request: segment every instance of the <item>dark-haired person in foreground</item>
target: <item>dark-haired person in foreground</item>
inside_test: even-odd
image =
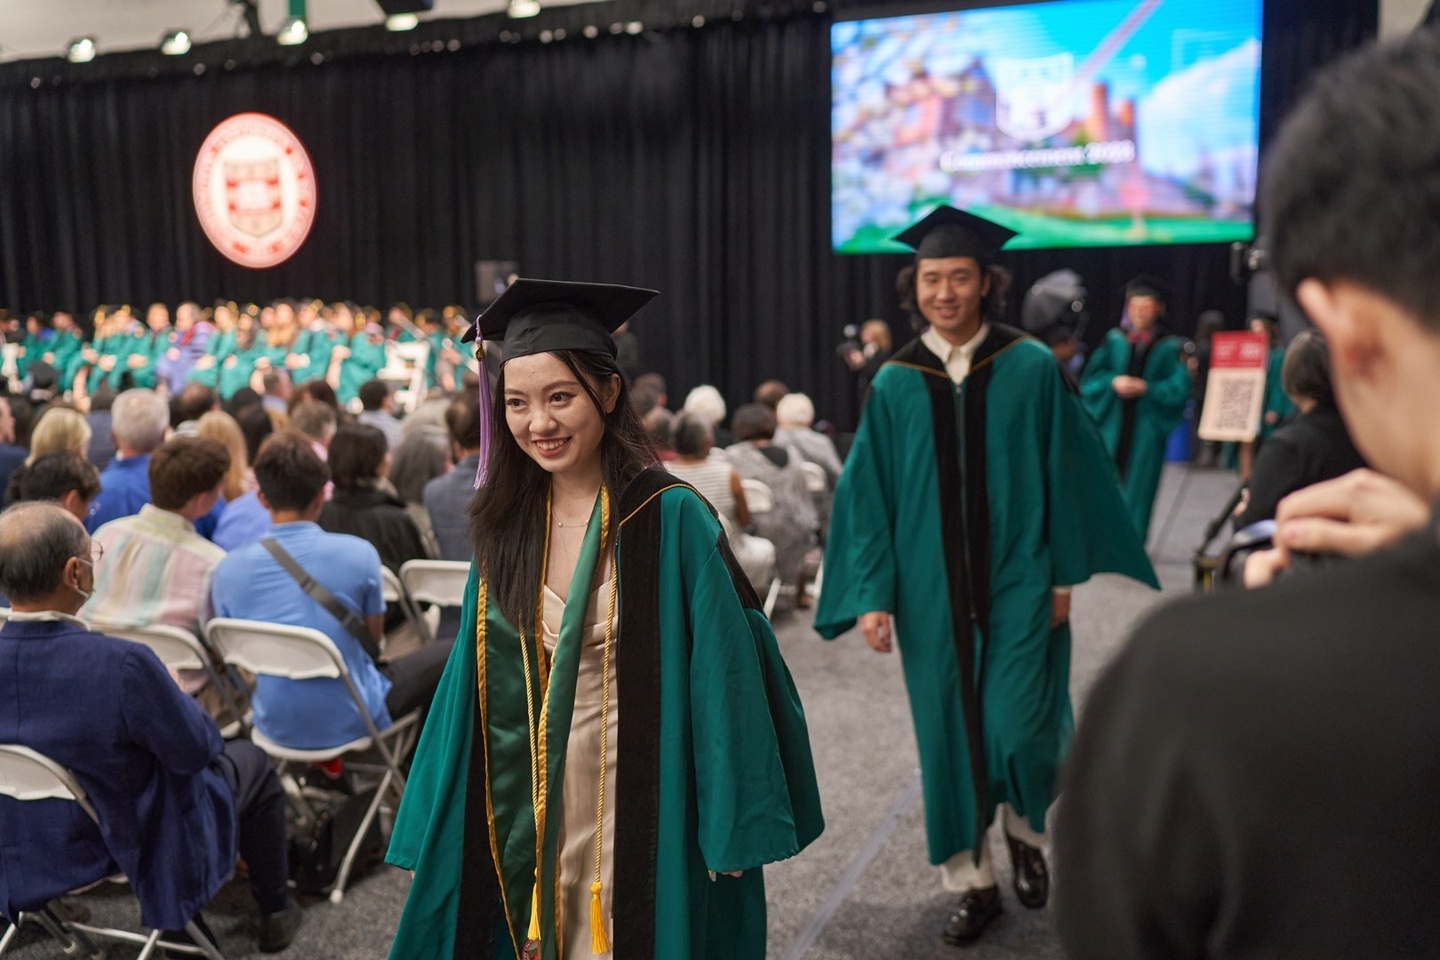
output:
[[[1269,587],[1173,604],[1147,621],[1092,692],[1073,752],[1058,820],[1056,919],[1071,960],[1278,957],[1382,960],[1440,956],[1440,837],[1435,816],[1440,750],[1434,691],[1440,686],[1440,526],[1433,515],[1417,533],[1369,556],[1296,571]],[[1440,98],[1440,34],[1423,31],[1401,41],[1367,49],[1325,72],[1280,130],[1267,159],[1262,198],[1275,275],[1326,337],[1338,404],[1362,454],[1408,493],[1361,471],[1282,500],[1279,516],[1287,551],[1305,540],[1304,529],[1384,543],[1398,526],[1384,519],[1440,497],[1440,279]]]
[[[995,260],[1013,230],[944,206],[898,237],[917,251],[896,285],[922,334],[880,366],[835,495],[815,629],[832,639],[858,623],[871,649],[887,654],[898,641],[919,747],[930,862],[941,867],[943,885],[961,897],[941,933],[952,945],[974,942],[1001,910],[987,836],[999,809],[1014,869],[1016,895],[1025,907],[1041,908],[1048,899],[1046,818],[1073,724],[1069,697],[1070,587],[1101,571],[1119,572],[1156,587],[1155,575],[1127,513],[1112,463],[1051,353],[1041,342],[999,322],[1008,274]]]
[[[100,473],[94,464],[72,451],[57,451],[40,457],[18,472],[15,486],[16,502],[47,500],[55,501],[83,523],[89,512],[91,503],[101,490]]]
[[[214,615],[313,628],[327,635],[339,647],[355,687],[379,730],[387,729],[394,719],[429,704],[450,649],[450,642],[429,644],[408,655],[383,663],[378,662],[384,615],[380,557],[373,545],[354,536],[324,532],[317,524],[330,474],[306,437],[289,431],[266,439],[253,466],[261,501],[272,514],[273,524],[265,539],[229,553],[215,571],[212,592]],[[297,749],[328,749],[369,735],[342,680],[333,678],[289,679],[261,675],[252,700],[255,727],[274,742]],[[270,539],[356,616],[362,618],[369,635],[359,638],[300,585],[264,544]]]
[[[223,743],[213,721],[179,687],[149,648],[92,631],[75,615],[94,587],[95,548],[80,522],[55,503],[22,503],[0,514],[0,587],[14,608],[0,632],[0,743],[31,747],[71,770],[96,809],[105,832],[68,804],[23,802],[0,796],[0,841],[5,867],[0,913],[10,920],[70,891],[123,871],[139,899],[142,923],[155,929],[183,929],[233,875],[238,851],[248,866],[250,890],[262,912],[258,941],[262,953],[282,951],[295,936],[303,916],[289,894],[283,791],[266,756],[248,740]]]
[[[463,960],[512,957],[577,960],[614,956],[674,960],[747,960],[765,955],[766,914],[762,865],[793,856],[818,835],[822,825],[806,727],[798,698],[758,599],[734,563],[717,519],[694,490],[657,468],[617,362],[611,332],[654,296],[654,291],[608,285],[516,280],[476,323],[484,338],[505,340],[496,401],[487,405],[494,440],[470,514],[476,549],[459,638],[414,761],[389,854],[391,862],[416,872],[390,955],[393,960]]]

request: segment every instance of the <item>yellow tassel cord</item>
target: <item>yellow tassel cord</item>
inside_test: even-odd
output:
[[[595,845],[595,878],[590,887],[591,896],[590,913],[592,940],[592,952],[597,955],[608,954],[611,949],[601,903],[603,851],[603,832],[605,801],[606,775],[608,764],[608,723],[610,704],[610,682],[618,581],[618,571],[612,569],[604,643],[602,678],[602,698],[601,737]],[[600,564],[603,568],[604,547],[608,545],[610,526],[609,500],[602,488],[602,551]]]

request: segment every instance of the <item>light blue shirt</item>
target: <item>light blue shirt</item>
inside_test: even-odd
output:
[[[268,510],[261,504],[255,491],[249,491],[234,501],[224,505],[211,539],[215,544],[228,552],[256,543],[271,529],[271,516]]]
[[[101,526],[109,521],[137,514],[142,506],[150,502],[150,491],[148,473],[150,453],[135,457],[113,460],[100,474],[102,491],[95,499],[90,515],[85,522],[86,530],[92,534]]]
[[[347,665],[354,684],[378,729],[387,729],[392,722],[384,700],[392,682],[381,674],[362,645],[257,542],[229,553],[216,569],[211,592],[215,615],[314,628],[326,634],[335,643]],[[255,727],[273,742],[296,749],[325,749],[366,736],[368,731],[341,679],[325,678],[296,680],[261,676],[252,699]],[[312,577],[334,594],[338,601],[362,617],[384,613],[380,558],[374,546],[354,536],[328,533],[310,521],[274,525],[268,532]]]

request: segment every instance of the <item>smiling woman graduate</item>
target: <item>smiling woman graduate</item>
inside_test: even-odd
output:
[[[613,954],[618,960],[763,957],[767,930],[761,865],[793,856],[819,835],[822,823],[806,725],[798,696],[759,601],[731,555],[721,526],[698,494],[657,467],[617,366],[611,332],[653,297],[654,291],[610,285],[517,279],[465,336],[503,341],[504,359],[488,426],[493,435],[470,517],[476,548],[459,637],[429,715],[396,825],[388,860],[416,873],[391,953],[392,960],[534,957],[570,960]]]

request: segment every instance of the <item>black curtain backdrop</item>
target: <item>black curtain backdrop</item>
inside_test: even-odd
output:
[[[100,303],[305,297],[430,305],[473,301],[475,260],[517,260],[527,276],[602,280],[654,286],[663,293],[635,322],[644,366],[666,374],[675,404],[697,383],[714,382],[735,405],[770,376],[812,394],[821,416],[850,422],[855,408],[850,379],[834,352],[844,325],[878,315],[908,336],[892,287],[902,256],[838,257],[829,250],[829,25],[844,5],[767,3],[741,8],[715,0],[616,2],[550,11],[533,21],[481,20],[433,24],[401,38],[371,29],[317,35],[303,48],[280,49],[264,39],[205,45],[183,59],[145,53],[105,57],[85,66],[39,60],[0,67],[0,304],[14,311],[90,308]],[[319,194],[314,228],[304,248],[287,263],[261,272],[235,266],[211,247],[197,223],[191,198],[191,171],[200,144],[217,122],[242,110],[272,114],[301,136],[315,164]],[[1228,277],[1228,252],[1218,245],[1017,252],[1006,257],[1017,278],[1011,309],[1034,278],[1068,265],[1087,278],[1097,336],[1118,317],[1124,280],[1142,270],[1169,278],[1178,292],[1171,318],[1187,330],[1200,309],[1217,307],[1239,322],[1245,295]],[[1375,33],[1375,5],[1339,0],[1268,0],[1261,126],[1267,138],[1313,68]],[[644,31],[624,32],[631,16],[644,16]]]

